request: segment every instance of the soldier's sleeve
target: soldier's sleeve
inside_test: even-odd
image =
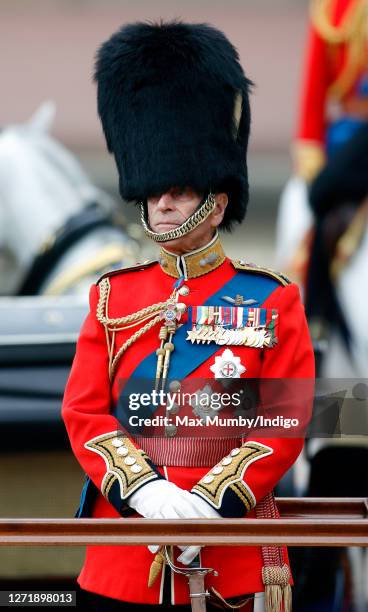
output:
[[[301,93],[299,114],[296,139],[293,148],[293,155],[297,174],[307,181],[311,181],[325,163],[325,136],[326,124],[325,115],[327,92],[329,81],[327,51],[326,44],[313,25],[310,25]]]
[[[108,356],[104,326],[96,319],[96,311],[98,300],[98,289],[94,284],[90,291],[90,311],[82,327],[78,341],[74,360],[65,391],[62,409],[62,415],[74,454],[88,476],[120,514],[124,514],[127,507],[125,500],[133,493],[148,482],[163,478],[146,454],[135,445],[122,429],[118,421],[110,412],[112,402],[108,369]]]
[[[299,425],[295,434],[287,430],[281,434],[259,429],[251,433],[240,448],[234,449],[203,477],[194,487],[192,491],[207,501],[224,517],[242,517],[273,489],[277,483],[296,460],[303,447],[303,431],[309,420],[313,402],[314,356],[304,311],[297,285],[291,284],[277,290],[279,294],[278,301],[274,304],[279,313],[279,337],[277,345],[270,349],[264,349],[260,385],[265,384],[265,388],[262,394],[261,403],[268,407],[274,415],[280,412],[299,419]]]

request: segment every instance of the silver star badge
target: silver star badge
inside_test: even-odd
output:
[[[246,367],[242,364],[239,356],[235,356],[230,349],[225,349],[221,356],[215,356],[215,362],[211,367],[210,365],[210,369],[214,374],[216,379],[221,378],[240,378],[242,373],[246,371]]]

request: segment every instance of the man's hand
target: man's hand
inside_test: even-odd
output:
[[[188,492],[191,497],[191,510],[194,514],[190,517],[185,518],[221,518],[221,516],[213,507],[200,497],[198,495]],[[185,565],[189,565],[198,554],[200,550],[201,546],[190,546],[186,547],[178,547],[184,552],[178,557],[178,561]]]
[[[199,496],[188,491],[182,489],[173,483],[166,480],[158,480],[148,483],[142,487],[128,498],[127,503],[139,513],[146,518],[156,519],[207,518],[220,518],[220,514],[209,504]],[[199,546],[191,546],[187,547],[180,547],[183,552],[177,559],[185,565],[189,565],[197,555],[201,547]],[[160,548],[156,545],[151,545],[147,548],[154,554]]]
[[[202,513],[198,514],[201,504],[198,504],[198,510],[195,505],[197,497],[200,503],[202,500],[197,496],[187,491],[180,488],[173,483],[166,480],[155,480],[146,484],[128,498],[127,503],[139,513],[146,518],[156,519],[159,518],[167,519],[184,518],[195,518],[199,516],[206,516]],[[204,504],[210,506],[205,501]]]

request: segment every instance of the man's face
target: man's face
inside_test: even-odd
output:
[[[186,221],[186,219],[192,215],[201,201],[203,197],[188,187],[182,189],[177,187],[173,187],[168,191],[158,196],[151,197],[147,199],[148,213],[148,219],[150,227],[154,232],[163,233],[176,228]]]
[[[177,187],[173,187],[165,193],[155,197],[151,197],[147,199],[148,221],[150,228],[155,232],[161,234],[173,229],[183,224],[195,211],[203,198],[203,195],[199,194],[192,189],[188,187],[181,189]],[[216,228],[222,221],[227,203],[227,195],[223,193],[221,194],[216,194],[216,204],[215,209],[205,220],[189,233],[174,240],[159,243],[166,249],[177,254],[182,254],[201,247],[208,243],[213,236]]]

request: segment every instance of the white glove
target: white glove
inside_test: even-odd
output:
[[[203,499],[197,495],[190,492],[191,497],[192,511],[197,513],[185,518],[221,518],[221,515],[208,503]],[[198,554],[200,550],[201,546],[190,546],[186,547],[178,547],[184,552],[178,557],[178,561],[185,565],[189,565]]]
[[[128,504],[144,517],[155,519],[160,518],[165,519],[188,518],[220,518],[220,514],[209,504],[204,500],[198,496],[188,491],[181,489],[176,485],[166,480],[158,480],[148,483],[131,495],[127,501]],[[187,566],[198,554],[201,546],[191,546],[187,547],[179,547],[183,552],[177,559],[182,563]],[[159,547],[155,544],[148,547],[152,553],[156,553]]]
[[[146,518],[157,519],[169,519],[184,518],[192,512],[191,507],[188,501],[188,491],[182,490],[173,483],[166,480],[155,480],[148,483],[139,489],[128,498],[127,503],[140,514]],[[148,548],[152,554],[157,553],[159,546],[155,545],[149,545]]]
[[[193,507],[191,499],[193,496],[190,492],[182,489],[173,483],[163,479],[149,482],[135,492],[127,499],[127,503],[140,514],[146,518],[157,519],[157,518],[170,519],[195,517],[199,514],[193,514]]]

